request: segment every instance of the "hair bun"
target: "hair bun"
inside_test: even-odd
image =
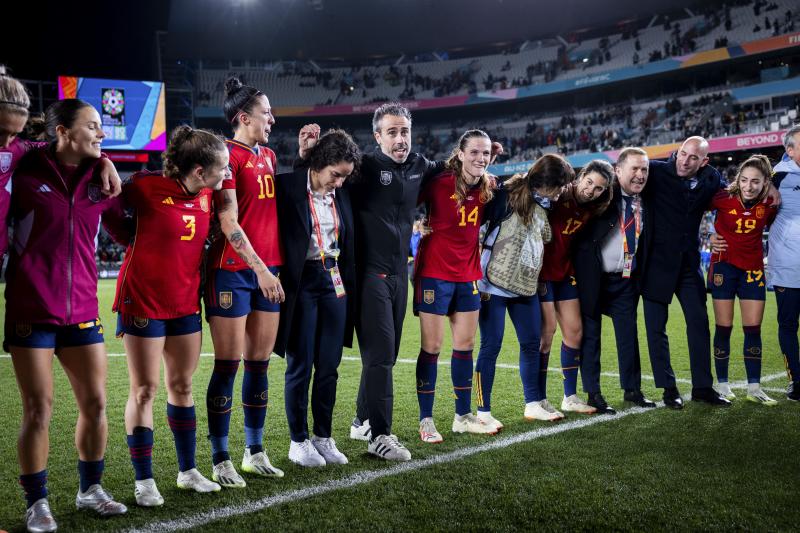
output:
[[[225,82],[225,94],[230,95],[240,90],[243,86],[242,82],[236,77],[229,77]]]

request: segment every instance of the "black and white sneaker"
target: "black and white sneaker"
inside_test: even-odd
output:
[[[379,435],[370,441],[368,447],[368,452],[371,454],[386,460],[397,461],[409,461],[411,457],[410,451],[400,443],[396,435]]]
[[[368,419],[363,421],[356,417],[351,424],[350,431],[350,438],[354,440],[369,441],[371,437],[371,427]]]

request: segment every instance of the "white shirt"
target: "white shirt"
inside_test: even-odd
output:
[[[321,260],[318,234],[322,237],[324,257],[337,259],[341,253],[338,247],[336,231],[336,223],[341,230],[341,221],[338,217],[338,212],[334,218],[335,204],[334,206],[335,190],[328,193],[317,193],[312,190],[309,170],[307,185],[307,192],[311,199],[310,207],[311,229],[311,237],[308,251],[305,260]]]
[[[607,273],[619,273],[623,272],[625,260],[624,243],[624,236],[620,229],[620,220],[618,217],[604,242],[601,249],[601,254],[603,271]],[[618,201],[620,205],[620,213],[624,219],[625,205],[624,197],[632,197],[634,216],[636,218],[638,209],[640,221],[640,231],[644,225],[643,212],[644,210],[639,196],[630,196],[620,189],[621,193],[621,197]],[[638,248],[638,238],[636,244]]]

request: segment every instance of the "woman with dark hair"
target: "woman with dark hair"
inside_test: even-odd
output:
[[[124,186],[121,201],[134,219],[136,230],[128,246],[118,280],[114,308],[118,315],[117,335],[122,336],[128,360],[129,395],[125,411],[127,439],[135,475],[135,497],[138,505],[146,507],[158,506],[164,503],[153,478],[152,466],[153,432],[153,403],[159,385],[161,362],[163,358],[167,393],[167,419],[173,434],[179,465],[177,487],[203,493],[221,490],[220,486],[201,475],[195,464],[196,420],[192,389],[192,376],[199,362],[201,342],[200,289],[200,272],[204,247],[211,221],[212,190],[220,190],[223,179],[229,176],[228,153],[222,138],[210,132],[183,125],[174,130],[163,158],[164,172],[143,172],[135,174]]]
[[[277,273],[283,260],[279,230],[275,181],[277,162],[274,152],[265,146],[275,122],[267,96],[256,88],[244,85],[236,78],[229,78],[225,85],[224,113],[234,132],[234,139],[226,141],[230,155],[231,176],[223,182],[222,190],[215,195],[214,202],[224,239],[214,241],[209,252],[207,281],[205,289],[205,307],[215,351],[214,369],[207,388],[208,432],[212,450],[213,479],[226,488],[242,488],[246,483],[229,458],[228,439],[234,383],[240,360],[245,359],[241,401],[244,413],[245,448],[241,466],[245,472],[268,477],[283,477],[283,472],[271,465],[263,446],[263,432],[268,400],[268,365],[278,328],[280,304],[285,296]]]
[[[760,387],[762,350],[761,330],[766,298],[766,280],[764,274],[763,245],[762,240],[764,228],[772,223],[779,211],[768,196],[773,168],[765,155],[752,155],[739,166],[736,177],[728,190],[722,190],[713,197],[709,209],[716,210],[715,230],[727,243],[727,249],[712,254],[708,277],[708,287],[712,296],[716,326],[713,340],[715,368],[718,382],[717,393],[731,401],[735,396],[728,381],[728,372],[735,299],[739,298],[744,339],[743,354],[748,385],[747,400],[769,406],[777,405],[777,401],[768,396]]]
[[[478,324],[478,312],[481,306],[477,283],[481,278],[479,232],[485,206],[493,198],[494,179],[485,172],[492,159],[490,137],[482,130],[469,130],[463,134],[447,163],[447,169],[423,185],[419,200],[426,206],[430,232],[421,240],[415,261],[413,310],[420,317],[421,345],[416,367],[417,396],[420,409],[419,433],[422,442],[439,444],[443,439],[434,424],[433,415],[438,359],[444,335],[444,316],[449,317],[453,338],[452,345],[451,374],[455,399],[455,414],[452,425],[453,433],[495,434],[498,430],[494,425],[486,425],[471,413],[474,338]]]
[[[597,410],[588,405],[576,393],[578,370],[580,366],[580,352],[582,329],[578,290],[570,254],[574,237],[581,231],[589,219],[604,212],[611,201],[614,169],[610,163],[602,160],[593,160],[583,167],[575,181],[567,185],[549,212],[549,217],[553,238],[544,248],[544,259],[539,278],[538,294],[542,313],[542,327],[540,348],[541,358],[539,389],[545,399],[549,356],[556,325],[560,327],[562,335],[560,358],[563,377],[564,395],[561,405],[562,411],[592,414]]]
[[[539,387],[541,313],[537,294],[539,273],[542,265],[544,244],[552,239],[546,210],[558,197],[563,187],[574,179],[574,170],[564,158],[553,154],[548,154],[538,159],[525,175],[517,174],[500,185],[486,210],[485,217],[487,226],[481,257],[483,277],[478,283],[482,298],[479,320],[481,343],[476,368],[476,395],[479,420],[500,430],[504,425],[491,415],[491,395],[496,361],[503,342],[506,310],[514,326],[520,346],[520,367],[525,403],[524,415],[526,419],[556,420],[564,417],[549,404]]]
[[[45,127],[51,145],[30,150],[16,168],[10,212],[14,229],[7,274],[4,348],[10,352],[22,400],[23,419],[18,442],[18,458],[21,470],[20,481],[27,501],[26,524],[30,531],[53,531],[57,528],[47,500],[47,462],[49,451],[49,428],[53,399],[53,354],[57,355],[73,389],[79,412],[75,432],[80,483],[75,505],[80,509],[91,509],[104,516],[122,514],[128,511],[124,505],[113,500],[100,484],[104,466],[104,454],[107,440],[106,391],[107,360],[98,312],[95,242],[101,216],[111,205],[103,196],[98,174],[101,158],[100,144],[105,136],[98,112],[89,104],[75,98],[54,102],[45,112]]]
[[[355,264],[353,216],[348,191],[342,187],[346,179],[358,171],[361,157],[360,151],[349,135],[341,130],[332,130],[320,137],[306,155],[307,167],[277,177],[281,198],[278,209],[284,253],[281,278],[286,297],[280,312],[280,324],[274,352],[287,358],[284,395],[290,436],[289,460],[301,466],[311,467],[329,464],[347,464],[347,457],[338,450],[331,433],[339,366],[343,346],[352,347],[352,334],[355,317]],[[313,437],[309,438],[307,419],[309,384],[312,390]]]

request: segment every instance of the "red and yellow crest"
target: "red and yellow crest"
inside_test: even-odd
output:
[[[208,196],[201,196],[200,199],[200,207],[203,212],[207,212],[209,211],[209,207]]]
[[[715,286],[719,287],[723,285],[724,279],[723,274],[714,274],[713,278],[713,282]]]
[[[764,218],[765,214],[765,208],[763,205],[759,205],[755,207],[755,215],[757,219],[761,219]]]

